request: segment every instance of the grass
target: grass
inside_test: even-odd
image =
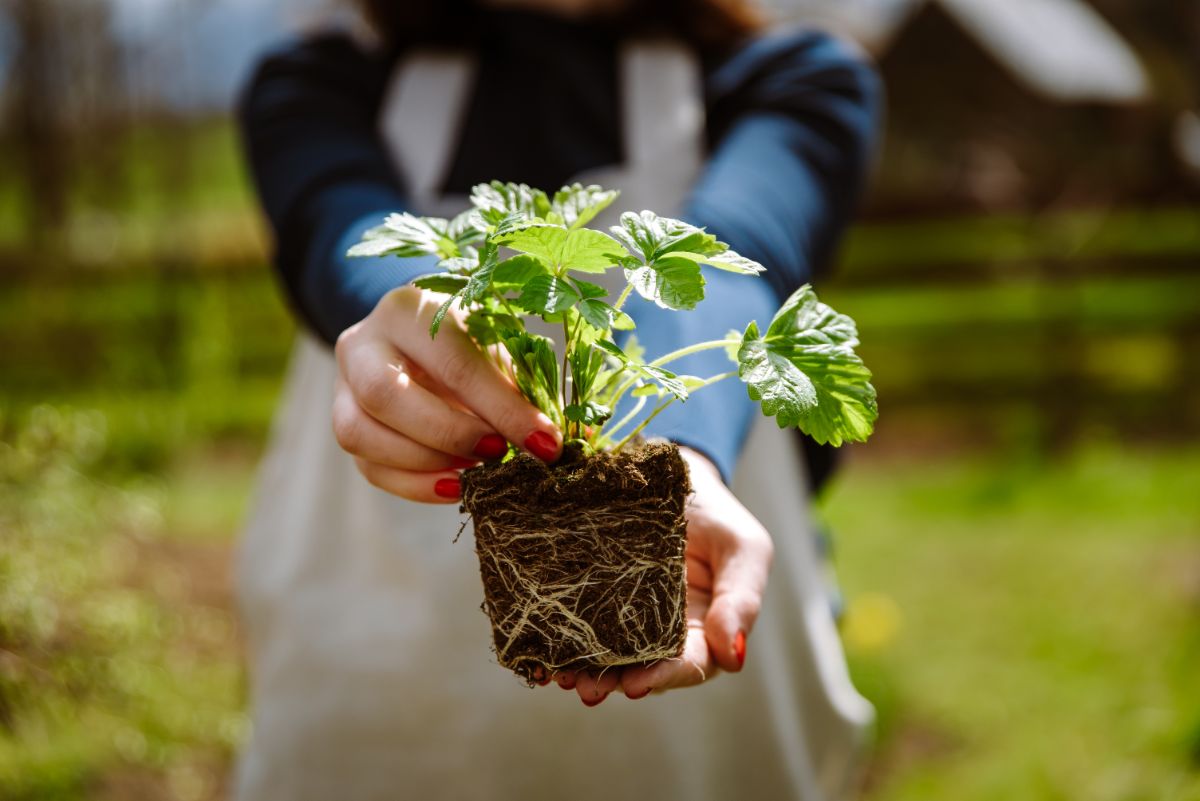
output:
[[[212,462],[198,481],[185,471],[163,481],[141,476],[115,481],[96,475],[108,448],[104,415],[42,406],[0,427],[0,643],[0,797],[10,801],[95,798],[200,800],[219,797],[232,754],[244,731],[241,663],[228,586],[229,539],[245,498],[249,463],[241,461],[233,493],[224,479],[227,474]]]
[[[920,465],[882,462],[850,469],[824,507],[839,537],[839,568],[851,604],[845,633],[857,680],[879,706],[882,743],[870,797],[888,801],[944,799],[1056,799],[1181,801],[1200,798],[1200,686],[1194,679],[1200,647],[1200,497],[1195,490],[1200,471],[1200,450],[1136,454],[1113,447],[1092,447],[1054,464],[974,459]]]

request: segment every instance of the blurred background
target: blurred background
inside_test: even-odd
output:
[[[835,532],[836,562],[849,607],[842,629],[857,682],[879,709],[879,747],[866,787],[868,799],[1200,799],[1200,3],[1180,0],[777,0],[779,18],[828,25],[859,41],[878,58],[889,94],[888,134],[873,192],[823,295],[858,319],[884,410],[877,438],[853,450],[819,510]],[[245,687],[230,589],[230,560],[281,381],[293,327],[266,262],[264,233],[242,169],[229,108],[258,51],[320,15],[312,2],[281,0],[4,0],[0,5],[0,787],[0,799],[222,799],[230,761],[246,732]]]

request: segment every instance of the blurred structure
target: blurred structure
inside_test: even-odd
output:
[[[1198,429],[1196,304],[1187,304],[1200,251],[1192,210],[1200,201],[1200,12],[1194,4],[1109,0],[768,0],[784,22],[828,25],[856,38],[879,59],[890,102],[887,137],[863,226],[851,242],[836,282],[890,369],[880,380],[898,429],[909,430],[902,409],[955,420],[971,431],[1007,432],[995,420],[1031,419],[1039,445],[1070,441],[1097,426],[1126,433],[1162,430],[1165,419]],[[129,292],[141,305],[86,314],[36,303],[0,324],[0,370],[21,398],[52,396],[80,384],[170,391],[276,380],[286,345],[277,330],[286,323],[277,306],[256,305],[247,319],[235,304],[244,297],[272,297],[258,215],[245,183],[227,110],[259,51],[329,8],[330,0],[8,0],[0,6],[0,280],[11,294],[48,297],[49,285],[83,305],[82,286]],[[260,416],[205,406],[218,429],[262,430],[270,401],[262,399]],[[51,349],[44,364],[23,358],[32,346]],[[215,294],[201,310],[192,298],[200,290]],[[1132,310],[1109,302],[1118,296],[1137,299]],[[855,307],[855,298],[879,298],[879,307]],[[935,364],[923,356],[934,346],[946,352]]]

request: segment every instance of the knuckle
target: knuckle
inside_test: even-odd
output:
[[[357,387],[356,398],[363,408],[371,412],[379,413],[388,409],[394,401],[400,389],[390,370],[380,369],[375,369],[359,380]]]
[[[479,364],[475,353],[465,348],[455,347],[444,354],[441,369],[441,379],[445,385],[457,391],[468,390],[473,383]]]
[[[354,453],[360,448],[360,427],[357,414],[347,408],[350,404],[343,402],[335,404],[333,415],[333,432],[336,440],[340,447],[347,452]]]
[[[338,362],[344,363],[354,342],[357,341],[357,336],[360,329],[361,323],[358,323],[343,330],[338,336],[335,342],[334,349],[335,355]]]
[[[440,451],[447,453],[457,453],[463,451],[464,431],[453,420],[439,421],[430,424],[427,430],[433,447]]]

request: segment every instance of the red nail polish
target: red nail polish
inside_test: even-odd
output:
[[[452,456],[452,469],[465,469],[476,466],[479,462],[479,459],[473,459],[456,456]]]
[[[573,690],[575,687],[575,679],[560,675],[557,679],[557,682],[560,687],[565,690]]]
[[[744,631],[739,631],[736,636],[733,645],[734,653],[738,663],[739,667],[743,666],[746,658],[746,636]]]
[[[649,695],[653,690],[653,688],[647,688],[639,694],[626,696],[631,700],[638,700],[643,698]]]
[[[482,459],[489,460],[500,458],[506,454],[508,449],[508,443],[500,434],[488,434],[481,438],[475,447],[473,453]]]
[[[583,704],[588,707],[593,707],[598,705],[606,699],[608,694],[607,693],[594,700],[581,699]]]
[[[461,485],[459,479],[455,478],[444,478],[436,481],[434,487],[435,494],[444,498],[459,498],[461,495]]]
[[[558,450],[555,438],[546,432],[536,431],[527,438],[524,443],[524,448],[542,461],[551,462],[557,458]]]

